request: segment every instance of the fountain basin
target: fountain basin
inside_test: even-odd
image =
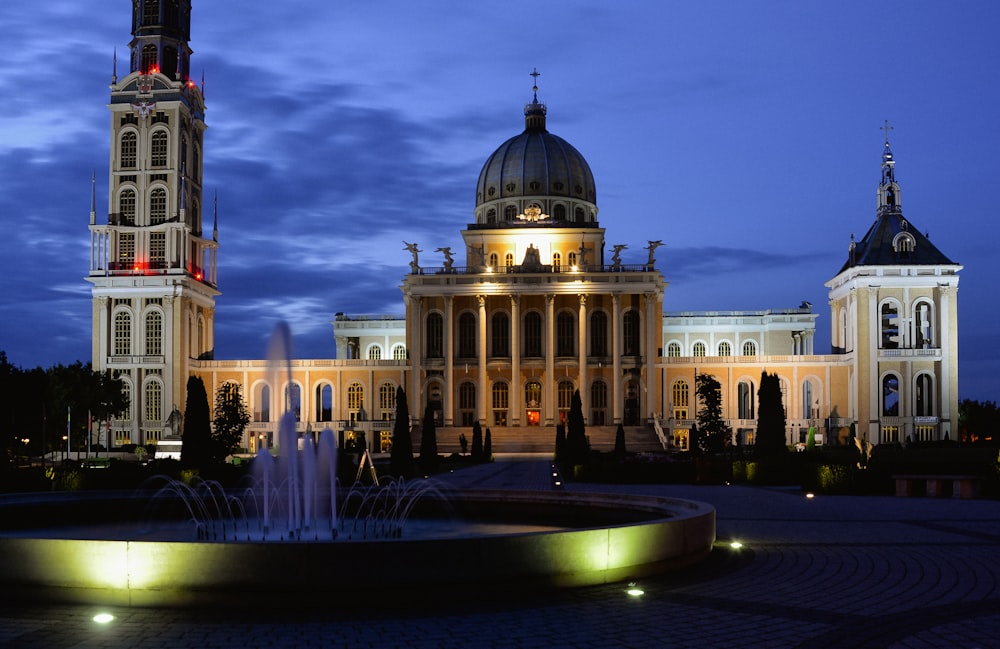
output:
[[[58,511],[72,508],[78,520],[89,507],[106,515],[130,511],[124,498],[86,499],[71,505],[56,496],[31,504],[29,521],[16,513],[22,506],[0,503],[0,517],[8,528],[0,540],[0,586],[10,594],[52,601],[119,606],[188,606],[281,603],[300,605],[309,599],[349,598],[382,592],[413,593],[456,588],[497,590],[595,585],[632,579],[684,566],[708,555],[715,539],[715,510],[709,505],[693,501],[643,496],[502,490],[449,493],[448,505],[462,520],[557,525],[556,530],[450,536],[445,538],[402,538],[387,540],[361,540],[256,542],[145,541],[126,538],[73,538],[68,528],[61,538],[52,538],[51,529],[68,526]],[[42,519],[49,522],[46,535],[30,532]],[[10,530],[12,520],[20,520],[21,530]]]

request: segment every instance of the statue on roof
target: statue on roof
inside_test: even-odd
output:
[[[655,241],[649,240],[646,249],[648,250],[648,254],[647,267],[653,267],[655,263],[655,258],[654,253],[657,248],[663,245],[662,240],[657,240]]]
[[[412,255],[412,260],[410,264],[411,272],[414,273],[418,273],[420,269],[418,262],[418,253],[423,252],[418,247],[418,243],[410,243],[403,241],[405,248],[403,249],[409,251]]]

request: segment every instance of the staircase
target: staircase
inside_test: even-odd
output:
[[[556,432],[554,427],[537,426],[527,427],[498,427],[490,426],[492,449],[494,453],[543,453],[552,454],[554,450]],[[630,452],[646,452],[663,450],[658,438],[651,425],[645,426],[628,426],[624,428],[626,450]],[[438,452],[443,455],[460,452],[459,436],[464,434],[471,450],[472,438],[472,427],[444,427],[436,429]],[[591,448],[597,451],[608,452],[614,449],[617,426],[587,426],[586,432]],[[413,445],[415,452],[420,446],[419,433],[414,436]],[[483,431],[485,442],[485,427]]]

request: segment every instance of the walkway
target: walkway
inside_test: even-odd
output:
[[[643,581],[644,597],[629,598],[621,584],[522,595],[497,601],[488,590],[458,593],[448,602],[410,597],[400,602],[389,589],[384,600],[321,607],[322,593],[302,593],[302,612],[255,610],[203,611],[120,609],[114,622],[101,628],[90,620],[96,610],[86,607],[7,607],[0,611],[0,647],[191,647],[247,649],[253,647],[547,647],[847,648],[866,647],[909,649],[937,647],[1000,648],[1000,502],[860,497],[804,497],[795,490],[744,487],[565,485],[566,490],[623,491],[699,499],[716,505],[719,542],[710,559],[689,570]],[[544,458],[517,457],[451,474],[445,478],[457,486],[506,488],[527,484],[539,489],[552,488],[549,464]],[[744,543],[740,550],[729,546],[734,539]]]

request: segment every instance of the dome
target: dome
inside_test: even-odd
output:
[[[590,167],[580,152],[563,139],[548,132],[545,125],[546,107],[536,99],[525,107],[525,130],[501,144],[485,162],[479,176],[476,193],[476,225],[498,226],[530,223],[558,224],[597,227],[596,187]],[[524,216],[540,209],[542,218]]]

